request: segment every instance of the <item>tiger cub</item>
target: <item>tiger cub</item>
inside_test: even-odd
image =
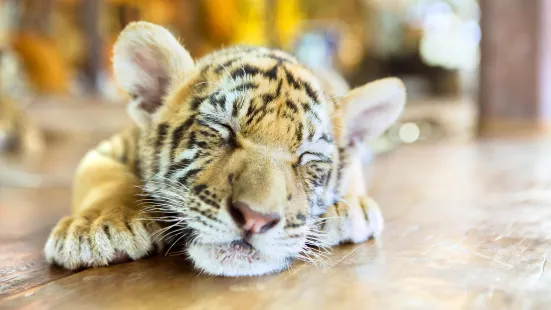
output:
[[[380,235],[383,229],[382,213],[366,194],[358,150],[364,141],[378,136],[397,120],[406,101],[404,84],[397,78],[382,79],[352,90],[338,100],[333,97],[332,90],[293,57],[279,50],[256,47],[234,47],[220,50],[194,61],[184,47],[165,28],[145,22],[136,22],[128,25],[121,33],[114,47],[114,73],[119,84],[132,97],[127,109],[136,126],[105,141],[86,155],[76,172],[71,215],[61,220],[53,230],[45,247],[45,254],[49,262],[71,269],[107,265],[126,259],[135,260],[162,249],[169,250],[175,244],[185,244],[184,252],[199,270],[207,274],[226,276],[249,276],[273,273],[286,269],[293,259],[306,259],[311,256],[313,247],[327,247],[346,242],[361,242]]]

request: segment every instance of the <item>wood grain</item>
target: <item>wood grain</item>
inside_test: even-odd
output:
[[[68,214],[69,190],[0,188],[0,298],[31,288],[68,275],[70,272],[51,267],[44,261],[42,249],[51,226],[63,215]]]
[[[303,309],[550,309],[551,266],[547,259],[551,249],[551,141],[524,138],[514,140],[490,139],[469,143],[444,143],[406,146],[377,159],[374,166],[365,168],[374,178],[371,191],[382,207],[387,221],[386,230],[380,248],[372,243],[336,248],[331,256],[317,266],[297,263],[288,271],[275,275],[253,278],[217,278],[197,274],[182,256],[155,257],[150,259],[103,268],[89,269],[74,274],[45,266],[40,254],[47,229],[60,216],[68,211],[68,191],[61,189],[4,189],[0,194],[0,257],[1,309]]]

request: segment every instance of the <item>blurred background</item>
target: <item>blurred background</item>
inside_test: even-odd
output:
[[[125,95],[114,83],[111,68],[111,52],[118,33],[131,21],[144,20],[163,25],[177,35],[195,59],[219,47],[235,44],[249,44],[275,47],[291,52],[309,66],[322,67],[343,77],[353,86],[388,76],[400,76],[408,89],[409,101],[402,119],[378,140],[370,145],[371,155],[385,153],[407,144],[432,143],[466,143],[484,134],[532,132],[546,128],[545,116],[551,114],[551,91],[546,90],[547,73],[551,74],[551,26],[551,5],[545,0],[340,0],[0,0],[0,186],[68,186],[79,159],[100,140],[120,130],[130,122],[125,111]]]

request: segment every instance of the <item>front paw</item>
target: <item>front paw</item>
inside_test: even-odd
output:
[[[163,245],[161,240],[154,240],[152,234],[160,228],[157,223],[140,220],[140,213],[128,211],[124,208],[111,208],[103,211],[86,210],[73,217],[67,217],[60,220],[51,233],[44,250],[47,261],[71,270],[95,266],[104,266],[130,259],[134,260],[144,257],[153,252],[161,249]]]
[[[344,243],[358,243],[366,241],[372,238],[378,238],[381,234],[384,228],[384,220],[380,209],[377,203],[371,197],[355,197],[355,198],[340,202],[330,207],[322,217],[321,230],[325,235],[330,245],[336,245]]]

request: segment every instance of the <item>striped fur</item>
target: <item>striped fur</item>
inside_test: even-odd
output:
[[[308,246],[326,247],[348,241],[361,242],[382,232],[382,219],[376,205],[365,196],[356,145],[348,139],[345,116],[351,114],[333,96],[335,91],[291,56],[279,50],[245,46],[223,49],[206,56],[192,65],[185,51],[175,44],[160,27],[141,22],[131,25],[121,36],[115,50],[115,71],[132,98],[128,108],[138,125],[106,142],[87,155],[77,172],[73,216],[62,220],[52,233],[45,250],[50,261],[69,268],[110,264],[121,253],[132,259],[143,257],[155,249],[179,243],[186,244],[185,251],[197,268],[207,273],[230,276],[259,275],[285,269],[293,258],[308,260],[320,256]],[[245,253],[234,244],[244,236],[228,214],[228,203],[236,199],[247,201],[261,212],[278,212],[284,219],[268,232],[252,236],[248,241],[253,249]],[[151,228],[139,221],[139,214],[153,219],[157,229],[168,228],[162,242],[157,242]],[[139,80],[127,72],[134,70],[148,77]],[[145,208],[139,205],[134,195],[145,196]],[[168,58],[151,61],[151,55]],[[140,33],[152,34],[141,41]],[[137,185],[141,190],[130,189]]]

